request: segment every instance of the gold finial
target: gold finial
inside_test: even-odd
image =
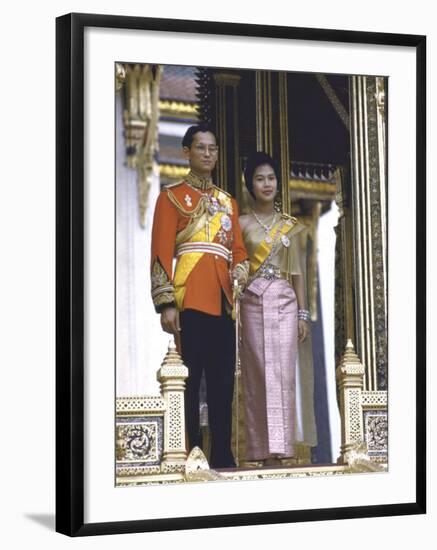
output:
[[[162,367],[167,366],[183,366],[183,362],[181,357],[177,350],[174,340],[172,338],[169,342],[168,349],[167,353],[162,363]]]
[[[355,351],[353,344],[351,339],[348,339],[340,362],[336,370],[336,375],[338,380],[343,380],[343,383],[349,383],[353,380],[355,385],[357,376],[361,378],[364,374],[364,367]],[[360,383],[362,385],[362,379]]]
[[[348,339],[346,344],[344,353],[342,357],[341,363],[342,365],[351,364],[361,364],[361,362],[357,354],[356,353],[351,339]]]

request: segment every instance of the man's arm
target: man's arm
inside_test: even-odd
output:
[[[177,212],[174,206],[168,198],[167,194],[164,190],[159,196],[155,208],[152,232],[151,255],[151,276],[152,298],[156,311],[161,314],[161,325],[164,331],[175,334],[179,329],[179,317],[175,305],[174,290],[172,272],[172,267],[177,227]]]

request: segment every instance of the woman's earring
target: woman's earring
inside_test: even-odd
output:
[[[281,212],[282,210],[282,201],[279,192],[278,192],[275,198],[274,203],[274,210],[277,212]]]

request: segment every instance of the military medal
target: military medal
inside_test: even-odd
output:
[[[288,248],[290,244],[290,240],[289,239],[286,235],[282,235],[281,240],[283,246]]]
[[[192,207],[192,200],[190,196],[191,195],[186,194],[185,198],[184,199],[184,200],[188,207]]]
[[[227,214],[223,214],[220,219],[221,225],[225,231],[230,231],[232,227],[232,222],[230,218]]]
[[[219,208],[219,204],[216,198],[217,197],[209,197],[209,201],[208,210],[210,215],[213,216],[218,212]]]

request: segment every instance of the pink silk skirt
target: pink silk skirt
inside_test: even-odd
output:
[[[247,288],[241,301],[242,340],[240,349],[244,398],[246,441],[246,460],[260,460],[276,455],[287,457],[293,456],[293,446],[295,431],[296,385],[296,364],[298,349],[297,299],[293,287],[284,279],[275,279],[271,281],[258,277]]]

